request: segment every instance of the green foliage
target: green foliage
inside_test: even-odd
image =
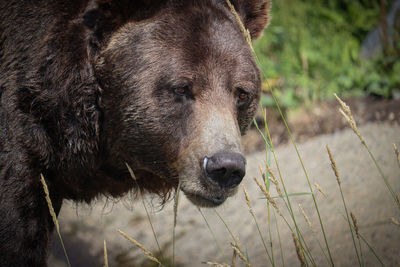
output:
[[[361,60],[359,56],[362,42],[370,30],[379,25],[379,1],[373,0],[275,0],[273,4],[271,24],[260,39],[255,42],[254,47],[260,62],[260,66],[270,84],[277,88],[277,93],[283,106],[292,107],[303,103],[307,104],[319,99],[324,99],[332,97],[333,93],[352,95],[366,94],[373,94],[385,97],[390,97],[393,90],[400,87],[400,71],[399,54],[394,53],[390,56],[381,56],[369,62]],[[266,105],[273,103],[269,97],[264,95],[261,102]]]

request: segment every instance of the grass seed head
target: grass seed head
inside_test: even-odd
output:
[[[236,258],[237,254],[235,249],[233,249],[232,262],[231,267],[235,267],[236,265]]]
[[[394,148],[394,150],[397,160],[399,166],[400,168],[400,153],[396,145],[397,144],[393,144]]]
[[[242,186],[246,200],[246,202],[248,206],[251,213],[253,214],[252,205],[251,201],[247,192],[244,185],[242,185]]]
[[[268,171],[273,179],[277,180],[271,168],[267,163],[266,166],[266,167]]]
[[[306,221],[306,222],[311,230],[313,233],[314,231],[312,225],[308,217],[305,213],[305,212],[300,204],[299,203],[299,208],[302,214]]]
[[[276,179],[272,178],[270,179],[271,181],[275,186],[277,192],[280,197],[283,198],[283,195],[279,185],[279,183]]]
[[[229,0],[225,0],[225,1],[229,7],[231,11],[235,17],[243,34],[245,39],[249,46],[252,52],[254,53],[254,50],[251,42],[251,38],[250,33],[245,27],[237,12],[234,7]]]
[[[282,216],[282,215],[276,202],[270,195],[266,189],[260,184],[256,178],[254,178],[254,179],[256,183],[259,187],[260,189],[267,199],[272,205],[280,216]]]
[[[351,212],[350,211],[350,216],[351,216],[355,231],[358,239],[360,239],[359,232],[359,228],[358,224],[357,219],[353,213]]]
[[[327,195],[321,187],[316,183],[314,183],[314,185],[318,191],[322,193],[325,198],[329,197]]]
[[[333,170],[337,180],[338,184],[341,185],[341,182],[339,174],[337,169],[336,164],[334,160],[331,152],[328,146],[329,145],[326,145],[327,153],[328,151],[329,158],[331,162],[331,166]]]
[[[229,265],[227,264],[222,264],[215,262],[203,262],[203,264],[209,265],[217,267],[229,267]]]
[[[297,255],[302,267],[305,266],[306,266],[306,264],[303,252],[301,248],[298,240],[295,234],[292,231],[292,236],[295,246]]]
[[[121,230],[119,229],[116,230],[125,238],[139,248],[140,248],[149,259],[159,264],[160,265],[162,265],[160,261],[148,250],[141,244],[133,238],[131,237],[127,234]]]
[[[339,109],[339,112],[342,114],[346,121],[347,121],[354,132],[365,146],[366,143],[361,134],[359,131],[359,130],[353,117],[349,106],[344,102],[335,94],[334,95],[340,104],[342,108],[343,109]]]
[[[232,247],[241,260],[244,262],[247,267],[250,267],[251,266],[249,262],[248,262],[246,258],[238,248],[237,245],[231,244]]]
[[[41,180],[42,185],[45,193],[45,198],[48,205],[49,211],[51,215],[52,219],[58,233],[60,232],[59,224],[57,219],[57,215],[55,213],[52,203],[47,185],[44,178],[43,174],[40,174]]]
[[[396,219],[393,217],[390,218],[390,219],[392,223],[398,226],[400,226],[400,222]]]

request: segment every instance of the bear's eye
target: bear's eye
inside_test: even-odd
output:
[[[191,92],[190,91],[190,87],[188,86],[182,86],[174,88],[174,92],[176,95],[183,96],[190,96]]]
[[[242,101],[246,100],[248,96],[247,93],[240,93],[239,95],[239,99]]]
[[[248,103],[250,96],[249,98],[249,93],[248,93],[242,89],[238,87],[236,95],[237,97],[237,104],[238,106],[242,106],[246,104],[247,103]]]

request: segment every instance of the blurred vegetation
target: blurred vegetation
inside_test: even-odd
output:
[[[392,97],[393,93],[400,88],[400,37],[394,35],[395,45],[371,60],[364,60],[360,57],[361,45],[368,33],[380,24],[380,15],[388,12],[393,1],[386,1],[386,11],[380,10],[380,0],[273,0],[271,23],[262,37],[253,44],[260,62],[260,66],[265,75],[266,80],[263,89],[268,90],[268,84],[275,89],[283,107],[295,107],[299,105],[309,105],[320,100],[331,98],[334,92],[345,96],[376,95],[387,98]],[[266,92],[262,98],[262,105],[273,106],[273,101]]]

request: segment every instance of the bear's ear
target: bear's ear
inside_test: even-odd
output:
[[[258,37],[262,34],[263,30],[268,24],[270,20],[270,16],[269,13],[271,5],[271,0],[231,0],[231,2],[234,6],[236,10],[240,15],[245,26],[249,31],[252,39]]]

